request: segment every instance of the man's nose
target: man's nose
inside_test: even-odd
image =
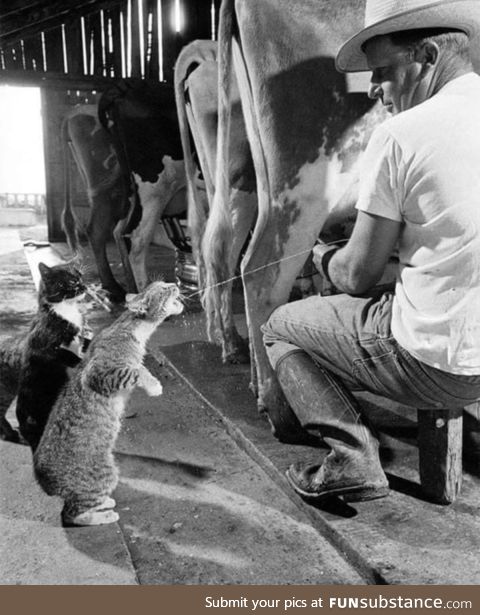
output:
[[[375,100],[381,98],[382,90],[381,85],[373,81],[371,81],[369,85],[368,96],[370,98]]]

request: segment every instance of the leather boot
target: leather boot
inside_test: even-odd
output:
[[[278,379],[284,393],[301,426],[310,433],[320,436],[332,450],[320,465],[293,464],[287,471],[287,477],[295,490],[304,497],[318,499],[341,495],[349,501],[359,501],[383,497],[388,494],[388,482],[380,463],[378,452],[379,443],[372,430],[365,423],[360,414],[356,400],[337,377],[320,367],[304,352],[289,354],[278,363],[276,370]]]

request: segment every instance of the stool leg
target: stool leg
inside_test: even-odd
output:
[[[432,500],[438,503],[448,504],[453,502],[460,491],[462,480],[462,409],[436,410],[427,410],[419,409],[417,413],[418,417],[418,436],[420,481],[425,494]]]

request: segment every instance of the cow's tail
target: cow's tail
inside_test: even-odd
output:
[[[229,147],[231,116],[230,98],[232,74],[232,46],[234,11],[234,0],[224,0],[221,6],[219,28],[218,59],[218,114],[217,147],[215,178],[215,191],[210,213],[202,243],[202,251],[206,272],[206,285],[203,297],[203,305],[206,313],[208,334],[211,341],[225,338],[226,333],[222,314],[227,312],[229,308],[228,303],[231,299],[230,288],[227,280],[231,277],[232,269],[230,253],[233,239],[233,230],[229,206],[230,202]]]
[[[192,138],[197,151],[197,156],[200,162],[204,158],[200,154],[201,144],[195,138],[195,127],[189,125],[187,114],[186,92],[186,81],[189,75],[197,66],[206,61],[216,61],[217,45],[212,41],[197,40],[183,48],[176,61],[174,73],[174,84],[177,113],[186,174],[188,202],[188,225],[191,238],[193,254],[199,271],[199,287],[202,288],[205,282],[205,270],[200,247],[208,216],[208,204],[199,190],[197,175],[197,169],[192,148]],[[208,164],[202,164],[202,171],[209,203],[213,198],[213,181]]]
[[[70,160],[70,144],[69,129],[68,125],[69,121],[69,115],[63,119],[61,130],[61,135],[64,163],[64,207],[61,220],[62,226],[65,233],[68,245],[73,254],[74,258],[78,257],[80,252],[80,246],[77,221],[73,211],[71,193]]]

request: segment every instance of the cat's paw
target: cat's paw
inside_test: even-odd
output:
[[[63,525],[66,527],[83,526],[89,526],[107,524],[116,523],[119,519],[118,513],[110,509],[108,510],[97,510],[97,506],[91,509],[72,517],[65,515],[62,518]]]
[[[158,396],[162,394],[163,392],[163,388],[161,383],[157,380],[156,381],[148,384],[148,387],[146,387],[146,393],[150,396]]]
[[[95,507],[98,510],[102,510],[111,509],[115,508],[116,504],[116,500],[109,496],[106,496],[104,500],[99,505]]]
[[[3,440],[16,443],[23,443],[20,435],[18,431],[10,427],[10,425],[0,426],[0,439]]]

